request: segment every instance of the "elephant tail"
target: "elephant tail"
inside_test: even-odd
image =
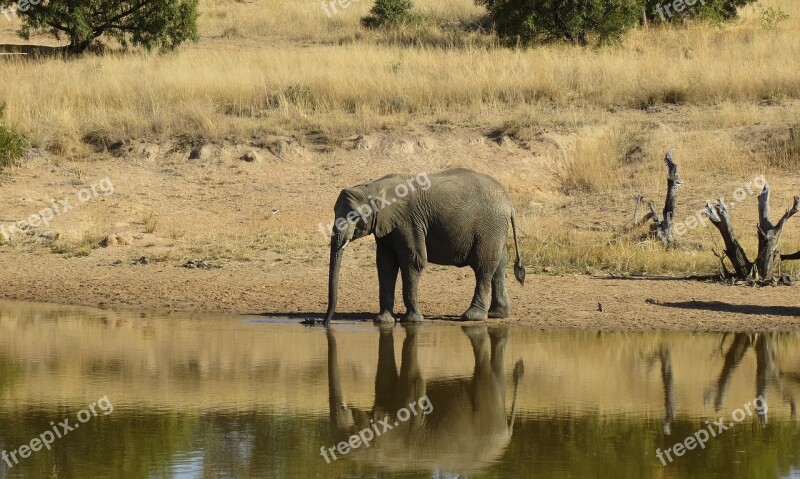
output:
[[[515,214],[512,209],[511,219],[511,223],[516,254],[516,257],[514,265],[514,275],[521,285],[524,285],[526,273],[525,267],[520,257],[518,241],[517,232],[515,221]]]
[[[519,383],[524,375],[524,363],[522,359],[519,359],[515,364],[513,373],[514,389],[511,412],[510,420],[508,426],[509,434],[513,434],[513,429],[517,408],[517,396]]]

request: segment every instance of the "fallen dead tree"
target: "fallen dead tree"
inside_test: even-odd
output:
[[[786,211],[777,224],[772,224],[769,218],[770,214],[770,186],[766,183],[758,198],[759,220],[757,229],[758,235],[758,253],[755,261],[749,260],[734,231],[727,206],[720,198],[714,206],[710,201],[706,204],[705,214],[720,233],[725,244],[724,255],[718,254],[725,277],[740,280],[747,280],[765,282],[772,282],[775,278],[775,271],[780,269],[780,260],[800,259],[800,252],[791,255],[781,256],[779,252],[779,242],[782,231],[787,221],[797,213],[800,206],[800,197],[795,195],[792,208]],[[733,268],[733,274],[728,270],[724,261],[727,257]]]

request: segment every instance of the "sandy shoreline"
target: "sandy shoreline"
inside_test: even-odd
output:
[[[66,258],[50,253],[0,253],[0,270],[12,272],[0,286],[0,298],[137,310],[256,314],[278,317],[322,316],[326,306],[326,270],[321,265],[308,265],[304,267],[260,268],[253,264],[231,265],[211,270],[189,269],[171,264],[149,264],[143,265],[99,263],[96,257]],[[550,328],[575,328],[593,330],[623,330],[770,331],[800,328],[800,305],[793,287],[752,288],[681,280],[630,280],[601,278],[584,275],[531,275],[525,286],[509,285],[513,316],[504,323]],[[438,322],[453,321],[467,306],[473,285],[470,270],[437,268],[424,274],[420,303],[427,318]],[[377,299],[376,273],[368,266],[369,248],[363,245],[343,273],[338,318],[364,318],[375,312]]]

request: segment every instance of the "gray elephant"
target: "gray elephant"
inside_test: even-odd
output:
[[[428,175],[409,176],[394,174],[341,191],[334,208],[336,218],[331,228],[328,308],[323,324],[328,324],[336,310],[339,274],[345,247],[352,240],[372,234],[376,237],[380,309],[376,322],[394,323],[394,300],[398,270],[402,278],[403,299],[406,309],[401,322],[418,322],[423,320],[418,303],[419,278],[427,263],[472,268],[477,280],[471,305],[462,315],[463,320],[481,320],[508,317],[510,309],[505,283],[505,270],[508,256],[507,235],[509,223],[512,228],[516,254],[514,273],[520,284],[524,284],[525,268],[520,259],[513,206],[505,189],[493,178],[467,169],[459,168]]]

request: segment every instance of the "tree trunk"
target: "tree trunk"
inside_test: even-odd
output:
[[[756,378],[756,397],[760,397],[765,406],[767,402],[767,389],[770,383],[775,383],[778,376],[775,365],[771,341],[772,337],[770,333],[759,333],[755,343],[755,349],[757,361]],[[762,427],[767,424],[767,415],[768,407],[763,407],[758,413],[759,422]]]
[[[753,268],[753,264],[747,257],[733,230],[727,208],[720,198],[715,206],[708,202],[705,213],[713,224],[721,233],[725,246],[725,254],[728,258],[733,266],[735,273],[737,279],[744,280],[748,279],[752,274]]]
[[[636,203],[634,211],[633,220],[634,227],[635,226],[639,226],[640,222],[639,217],[641,205],[644,199],[643,195],[640,194],[635,196]]]
[[[651,203],[650,207],[653,214],[654,223],[651,227],[652,232],[662,241],[665,246],[675,243],[672,226],[675,212],[677,191],[682,183],[678,174],[678,166],[673,160],[673,148],[667,154],[664,160],[668,170],[667,185],[667,190],[663,213],[663,217],[658,217]]]
[[[780,220],[777,225],[773,225],[770,221],[769,217],[770,209],[769,203],[770,191],[769,185],[767,183],[759,196],[759,215],[758,236],[759,242],[758,251],[758,255],[755,262],[759,278],[765,280],[769,280],[773,279],[776,266],[780,263],[781,257],[778,250],[778,246],[783,227],[788,219],[796,214],[800,205],[800,197],[795,196],[792,208],[786,212]]]

